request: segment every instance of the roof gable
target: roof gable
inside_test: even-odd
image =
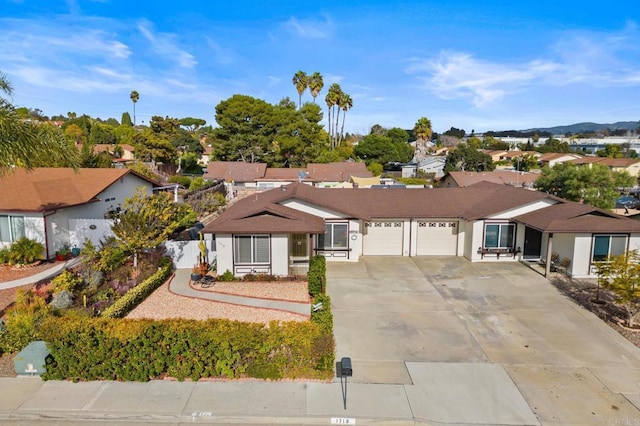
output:
[[[44,211],[88,203],[94,201],[99,194],[125,176],[131,175],[158,186],[158,184],[127,169],[97,168],[83,168],[76,170],[69,168],[37,168],[30,170],[16,169],[9,173],[0,177],[0,211]]]

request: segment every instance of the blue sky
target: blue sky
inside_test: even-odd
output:
[[[411,128],[420,117],[428,117],[437,133],[454,127],[476,132],[562,125],[584,121],[605,122],[640,119],[640,6],[636,1],[473,1],[451,0],[425,1],[308,1],[282,0],[172,1],[70,0],[64,1],[0,0],[0,68],[13,84],[15,105],[41,109],[48,116],[72,111],[106,119],[132,110],[129,94],[132,89],[141,93],[136,108],[138,122],[148,123],[150,116],[199,117],[214,125],[214,106],[236,93],[276,103],[285,96],[298,101],[291,79],[297,70],[322,73],[326,87],[317,99],[326,111],[324,97],[329,84],[336,82],[353,97],[354,105],[347,115],[345,131],[367,133],[372,125]],[[308,92],[302,100],[312,100]]]

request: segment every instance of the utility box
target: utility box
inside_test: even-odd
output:
[[[46,372],[46,362],[51,356],[46,346],[46,342],[42,341],[33,341],[15,356],[14,361],[14,365],[15,371],[18,376],[40,376]]]

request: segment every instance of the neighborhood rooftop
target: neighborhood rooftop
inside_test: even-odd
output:
[[[33,212],[50,210],[84,204],[96,200],[97,195],[126,175],[133,174],[155,185],[158,184],[128,169],[120,168],[81,168],[76,170],[69,168],[37,168],[29,170],[19,168],[11,171],[0,177],[0,211],[16,211]]]

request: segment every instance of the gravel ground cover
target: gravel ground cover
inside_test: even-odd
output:
[[[165,283],[129,314],[126,318],[144,318],[157,319],[180,318],[203,320],[210,318],[224,318],[238,321],[263,323],[267,324],[272,321],[308,321],[308,317],[293,313],[275,310],[250,307],[217,302],[208,300],[177,295],[169,291],[169,284]],[[265,286],[260,293],[262,296],[280,300],[290,300],[288,294],[288,288],[295,288],[295,286],[281,286],[276,290],[272,285],[269,292]],[[243,295],[250,295],[250,287],[259,288],[263,283],[232,283],[236,284],[245,284],[234,288],[234,294]],[[212,291],[219,283],[218,282],[214,287],[206,291]]]

